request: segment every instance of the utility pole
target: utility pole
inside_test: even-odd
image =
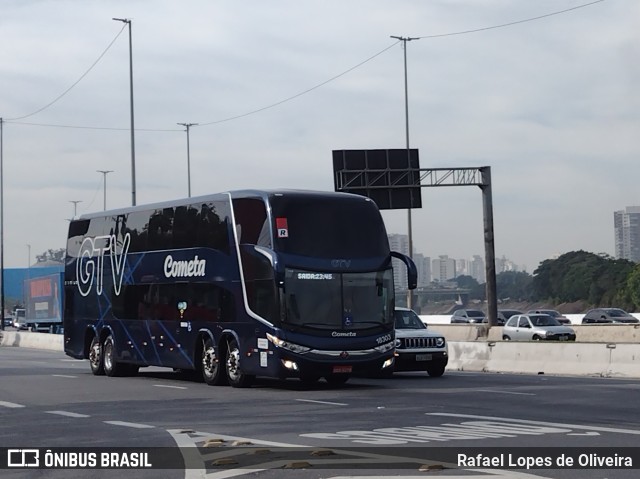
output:
[[[133,76],[132,55],[132,23],[131,19],[119,18],[112,18],[113,20],[122,22],[128,25],[129,39],[129,62],[130,84],[130,125],[131,147],[131,159],[132,193],[132,206],[136,206],[136,186],[135,163],[135,151],[134,118]]]
[[[77,217],[77,204],[83,201],[81,200],[70,200],[69,202],[73,203],[74,205],[74,214],[72,219],[76,219]]]
[[[391,36],[391,38],[399,40],[403,42],[404,58],[404,80],[405,102],[405,123],[406,143],[408,167],[410,166],[410,152],[409,129],[408,89],[407,60],[407,42],[420,39],[416,37],[411,37]],[[413,260],[412,218],[411,207],[408,210],[408,239],[409,257]],[[408,289],[407,292],[407,304],[408,308],[412,308],[412,291]]]
[[[106,175],[109,173],[113,172],[113,170],[95,170],[98,172],[103,174],[103,210],[106,210]]]
[[[190,161],[190,127],[199,125],[197,123],[176,123],[179,125],[184,126],[187,134],[187,156],[188,190],[188,197],[191,197],[191,184]]]
[[[4,330],[5,298],[4,266],[4,209],[3,186],[3,119],[4,118],[0,117],[0,330]]]

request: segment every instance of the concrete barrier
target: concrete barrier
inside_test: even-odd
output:
[[[6,346],[21,347],[39,349],[63,351],[63,334],[55,334],[28,332],[16,331],[5,331],[7,330],[0,332],[0,346]]]
[[[448,370],[483,372],[500,372],[530,374],[574,375],[581,376],[640,378],[640,351],[636,344],[534,342],[493,341],[459,342],[449,342],[450,356]]]
[[[450,337],[454,334],[449,332],[445,333],[449,346],[449,370],[484,372],[499,372],[533,374],[579,375],[610,377],[640,378],[640,349],[637,344],[616,342],[535,342],[500,341],[500,328],[490,328],[488,339],[457,340]],[[14,331],[5,331],[0,333],[0,346],[9,347],[19,347],[63,351],[63,335]],[[448,325],[460,330],[459,336],[472,337],[479,331],[468,325]],[[584,326],[588,328],[623,328],[626,326]],[[437,330],[444,329],[439,324]]]

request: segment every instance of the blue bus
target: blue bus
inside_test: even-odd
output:
[[[195,371],[207,384],[249,387],[255,377],[296,378],[312,383],[322,378],[333,384],[345,383],[352,374],[376,374],[394,365],[394,285],[391,257],[401,258],[407,268],[410,287],[415,288],[417,270],[409,257],[390,251],[383,220],[375,203],[364,196],[331,192],[246,190],[229,192],[84,215],[70,223],[65,267],[64,332],[64,353],[76,359],[88,359],[94,375],[118,376],[136,374],[140,367],[156,366]]]

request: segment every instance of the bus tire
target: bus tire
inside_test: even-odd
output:
[[[121,376],[126,368],[121,364],[115,361],[115,345],[113,337],[110,333],[105,339],[103,345],[103,362],[104,372],[107,376],[112,377]]]
[[[216,354],[214,344],[211,338],[206,337],[203,342],[201,361],[201,367],[202,377],[205,383],[209,385],[220,385],[224,384],[225,372]]]
[[[94,336],[91,342],[89,349],[89,361],[91,370],[94,375],[100,376],[105,374],[104,368],[103,353],[103,346],[98,337]]]
[[[226,359],[226,371],[228,382],[232,387],[243,388],[251,386],[254,376],[243,373],[241,369],[240,361],[241,355],[236,339],[231,339],[228,344]]]

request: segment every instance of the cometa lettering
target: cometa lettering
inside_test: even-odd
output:
[[[200,277],[205,276],[206,264],[206,260],[198,258],[197,254],[192,260],[175,261],[170,254],[165,258],[164,265],[164,273],[166,278],[187,277]]]

